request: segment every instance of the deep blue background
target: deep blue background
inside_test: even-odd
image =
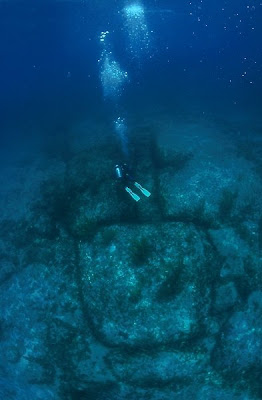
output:
[[[90,1],[24,1],[0,3],[0,45],[1,53],[0,72],[1,142],[2,146],[14,139],[28,141],[36,136],[53,135],[57,126],[66,127],[86,117],[106,118],[106,110],[99,78],[98,60],[100,56],[99,35],[102,30],[109,29],[116,57],[129,73],[131,82],[126,89],[123,102],[129,113],[148,111],[151,107],[173,111],[181,110],[218,113],[220,115],[233,113],[250,115],[250,119],[260,112],[262,83],[261,74],[262,59],[261,50],[262,24],[262,7],[259,3],[233,0],[228,3],[224,1],[184,1],[144,1],[148,26],[152,32],[152,58],[145,58],[142,72],[138,78],[125,50],[126,36],[120,11],[124,5],[132,2],[110,1]]]

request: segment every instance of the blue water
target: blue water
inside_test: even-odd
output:
[[[262,212],[262,119],[261,115],[262,69],[262,4],[257,1],[182,1],[152,0],[4,1],[0,1],[0,208],[0,398],[15,400],[125,400],[211,399],[242,400],[262,399],[260,380],[262,369],[262,294],[261,290]],[[118,180],[114,171],[116,163],[129,174]],[[126,171],[123,162],[129,163]]]
[[[91,4],[91,2],[20,2],[11,3],[4,1],[1,5],[1,107],[4,117],[0,119],[5,131],[11,130],[13,135],[26,135],[25,140],[29,140],[28,131],[43,127],[48,130],[57,123],[67,124],[90,115],[99,115],[105,113],[99,78],[97,61],[100,56],[99,36],[102,29],[114,30],[111,40],[117,57],[127,68],[130,61],[124,49],[126,39],[118,12],[122,7],[114,2]],[[175,6],[166,1],[154,2],[147,5],[149,11],[146,15],[149,28],[152,32],[152,58],[144,60],[139,88],[134,81],[129,86],[126,94],[129,112],[133,113],[133,102],[140,109],[153,103],[157,107],[167,107],[172,110],[180,107],[189,111],[199,106],[199,111],[241,114],[246,113],[259,114],[261,83],[261,54],[259,48],[261,33],[261,6],[255,2],[248,4],[244,3],[224,2],[220,4],[203,2],[191,3],[177,2]]]

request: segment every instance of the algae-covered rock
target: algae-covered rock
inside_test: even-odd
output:
[[[243,374],[247,375],[250,371],[250,379],[256,381],[256,377],[262,369],[262,362],[261,358],[262,348],[262,310],[261,291],[256,291],[251,294],[243,311],[238,311],[232,314],[223,331],[220,342],[214,351],[213,358],[213,365],[225,375],[229,374],[236,376]],[[251,372],[253,368],[253,379]]]
[[[203,235],[192,226],[179,223],[171,223],[154,226],[147,225],[139,226],[114,226],[115,238],[109,246],[102,248],[99,236],[95,237],[93,243],[93,248],[84,244],[80,245],[81,253],[81,268],[84,300],[88,307],[90,316],[97,331],[104,341],[112,345],[147,346],[169,342],[175,342],[181,338],[188,339],[196,334],[199,329],[199,320],[205,317],[210,301],[207,296],[209,283],[212,274],[216,274],[215,267],[212,263],[211,250]],[[138,264],[134,258],[134,251],[137,252],[137,241],[146,239],[146,257],[143,251]],[[203,284],[203,270],[205,272],[206,288]],[[171,287],[167,287],[169,279]],[[131,248],[135,245],[135,250]],[[178,288],[176,287],[176,277]],[[166,285],[166,295],[164,289]]]
[[[262,190],[261,182],[251,162],[240,157],[233,149],[232,145],[222,130],[217,126],[198,123],[192,124],[184,123],[182,127],[173,126],[173,131],[168,134],[165,143],[165,134],[159,139],[163,148],[167,148],[169,153],[182,153],[186,148],[191,156],[178,170],[172,166],[163,164],[159,171],[159,186],[163,199],[165,216],[169,218],[182,218],[196,221],[201,224],[217,227],[220,224],[244,221],[249,218],[256,219],[261,211],[261,206],[256,198],[257,195],[261,196]],[[176,140],[169,140],[172,133]],[[201,141],[197,140],[200,134],[201,129]]]
[[[129,356],[117,354],[112,354],[108,359],[114,374],[122,381],[131,383],[135,383],[142,387],[159,385],[173,382],[177,379],[183,380],[189,382],[195,379],[195,377],[202,373],[206,370],[206,359],[205,355],[174,351],[160,351],[154,355],[145,354]]]
[[[222,222],[244,218],[248,214],[252,213],[251,202],[252,193],[244,191],[247,186],[252,186],[250,190],[254,193],[256,191],[261,193],[261,186],[257,178],[250,168],[237,160],[230,168],[225,165],[217,165],[212,161],[192,159],[185,168],[178,172],[174,171],[170,168],[162,171],[159,176],[161,192],[165,203],[165,213],[167,217],[176,217],[180,216],[205,223],[215,226],[217,222]]]
[[[25,384],[29,383],[53,385],[55,377],[55,366],[64,352],[66,358],[65,347],[69,352],[68,343],[71,334],[75,335],[80,328],[79,321],[79,307],[76,287],[72,278],[74,274],[74,259],[72,243],[67,237],[55,242],[51,241],[42,243],[46,252],[51,251],[52,257],[44,257],[44,252],[42,248],[42,263],[32,256],[30,264],[24,264],[18,273],[9,277],[1,286],[1,340],[0,345],[2,357],[0,363],[0,367],[6,369],[6,375],[15,381],[21,375]]]
[[[225,311],[227,310],[236,304],[238,298],[238,294],[235,286],[233,282],[230,282],[217,288],[216,292],[215,305],[215,309],[218,311]]]
[[[259,258],[258,244],[257,243],[258,239],[256,231],[253,226],[252,233],[253,240],[249,240],[249,237],[244,236],[242,231],[238,228],[224,227],[220,229],[213,229],[209,230],[210,238],[216,249],[221,259],[220,277],[223,279],[234,279],[240,295],[247,296],[251,290],[259,285],[261,280],[260,277],[261,262]]]

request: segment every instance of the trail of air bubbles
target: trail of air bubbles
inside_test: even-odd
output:
[[[127,160],[129,156],[128,146],[127,127],[124,118],[118,117],[114,122],[115,130],[120,141],[122,150],[124,155]]]
[[[100,77],[103,90],[105,97],[115,99],[121,95],[123,90],[124,85],[127,80],[128,76],[127,72],[122,69],[119,63],[115,60],[112,52],[108,44],[108,39],[109,31],[105,31],[100,33],[100,42],[102,45],[102,51],[100,59],[97,61],[101,64],[100,71]]]
[[[124,89],[125,84],[128,82],[128,73],[122,69],[120,63],[115,59],[111,45],[110,38],[110,32],[107,30],[100,33],[101,56],[98,61],[100,65],[100,76],[101,84],[103,89],[104,97],[111,100],[114,104],[117,111],[117,116],[114,120],[114,129],[120,142],[123,155],[128,160],[128,143],[127,126],[125,120],[119,111],[119,101]],[[125,6],[119,13],[123,20],[124,32],[127,38],[127,50],[132,60],[136,61],[136,69],[140,70],[141,65],[144,55],[148,53],[150,48],[150,33],[147,25],[144,7],[139,0],[135,0],[135,1]]]
[[[150,46],[150,32],[149,32],[146,20],[144,7],[141,2],[137,1],[124,7],[123,12],[125,31],[127,35],[128,41],[128,48],[133,58],[139,59],[149,50]]]

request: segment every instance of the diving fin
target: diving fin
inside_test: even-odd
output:
[[[149,197],[151,194],[149,191],[142,187],[139,183],[135,182],[134,185],[135,186],[147,197]]]
[[[139,201],[140,199],[140,197],[132,191],[129,187],[125,187],[126,192],[136,201]]]

